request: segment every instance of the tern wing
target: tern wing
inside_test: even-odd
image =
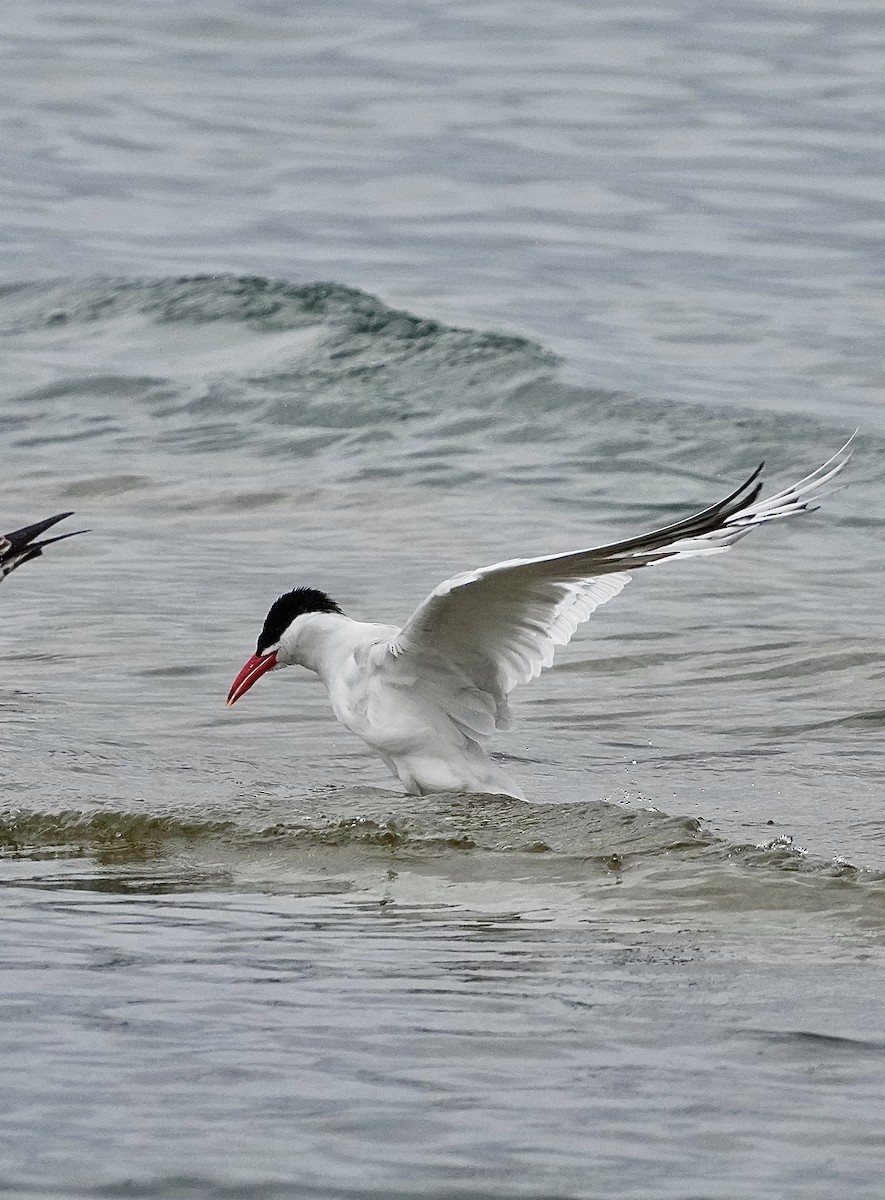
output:
[[[760,466],[740,486],[723,499],[700,512],[661,529],[609,545],[543,557],[505,561],[454,576],[437,586],[384,649],[386,671],[404,687],[419,678],[422,690],[470,736],[485,736],[508,723],[507,697],[516,685],[533,679],[552,664],[556,648],[568,643],[576,630],[600,606],[616,596],[631,579],[630,571],[668,561],[723,552],[756,527],[807,511],[824,486],[841,472],[851,457],[850,440],[832,458],[793,486],[761,500]]]
[[[0,536],[0,581],[16,568],[26,562],[41,555],[43,548],[55,542],[77,535],[83,531],[76,531],[36,541],[39,536],[60,521],[74,514],[66,512]]]

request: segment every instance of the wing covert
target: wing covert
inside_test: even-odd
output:
[[[458,724],[478,737],[507,722],[507,697],[516,685],[533,679],[552,664],[556,648],[567,644],[577,629],[600,606],[620,593],[631,578],[630,571],[668,561],[723,552],[756,527],[809,510],[811,500],[843,469],[851,457],[850,440],[832,458],[797,483],[761,501],[760,465],[735,491],[707,509],[658,530],[599,547],[536,558],[505,561],[454,576],[438,585],[385,648],[386,664],[394,676],[420,672],[423,684],[432,676],[436,702]],[[458,717],[469,710],[487,712],[489,721]]]

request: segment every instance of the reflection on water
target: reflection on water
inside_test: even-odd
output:
[[[676,1197],[685,1186],[701,1192],[711,1163],[700,1129],[717,1131],[716,1163],[775,1187],[802,1168],[806,1193],[823,1198],[830,1181],[814,1123],[790,1113],[826,1112],[827,1128],[848,1156],[852,1175],[873,1179],[878,1151],[869,1095],[878,1090],[879,1055],[865,1048],[874,1008],[861,981],[870,967],[837,940],[813,942],[821,961],[809,964],[807,930],[775,929],[742,961],[748,940],[737,932],[711,941],[703,929],[620,926],[591,913],[569,933],[540,921],[425,904],[350,903],[330,896],[138,895],[11,890],[5,919],[17,952],[7,983],[40,1019],[40,1036],[3,1042],[7,1093],[13,1110],[32,1114],[16,1123],[4,1167],[33,1191],[55,1179],[63,1161],[66,1193],[98,1195],[110,1189],[144,1195],[282,1196],[294,1186],[307,1195],[582,1195],[589,1171],[612,1195],[628,1187]],[[105,1131],[98,1182],[89,1147],[93,1129]],[[50,997],[36,991],[48,962],[57,988]],[[837,1023],[827,1003],[835,988],[843,1001]],[[788,1123],[795,1156],[784,1157],[783,1123]],[[35,1115],[32,1086],[35,1072],[43,1081]],[[787,998],[803,989],[801,1017]]]

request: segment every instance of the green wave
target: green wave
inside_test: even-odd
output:
[[[140,862],[174,852],[175,846],[224,846],[232,850],[292,852],[347,848],[418,858],[468,854],[501,858],[523,856],[566,864],[594,863],[616,872],[658,859],[692,861],[868,881],[885,881],[885,876],[838,860],[829,862],[809,856],[783,836],[762,844],[736,844],[721,838],[694,817],[670,815],[654,809],[631,809],[605,801],[544,806],[505,798],[446,796],[397,799],[392,803],[348,795],[316,802],[295,818],[266,824],[229,815],[200,818],[172,812],[149,814],[127,811],[66,809],[56,812],[9,810],[0,813],[0,856],[8,858],[93,857],[103,861]]]

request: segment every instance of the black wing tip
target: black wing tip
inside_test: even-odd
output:
[[[22,549],[35,541],[40,535],[61,521],[73,515],[73,511],[66,511],[34,523],[16,529],[6,534],[5,539],[13,549]]]
[[[73,511],[67,511],[17,529],[0,538],[0,578],[4,577],[21,565],[41,556],[45,547],[59,541],[88,532],[90,530],[76,530],[37,541],[40,535],[64,519],[73,515]]]
[[[41,548],[49,545],[72,537],[91,532],[91,529],[84,529],[82,530],[72,531],[43,540],[38,543],[32,543],[32,545],[39,545]]]

